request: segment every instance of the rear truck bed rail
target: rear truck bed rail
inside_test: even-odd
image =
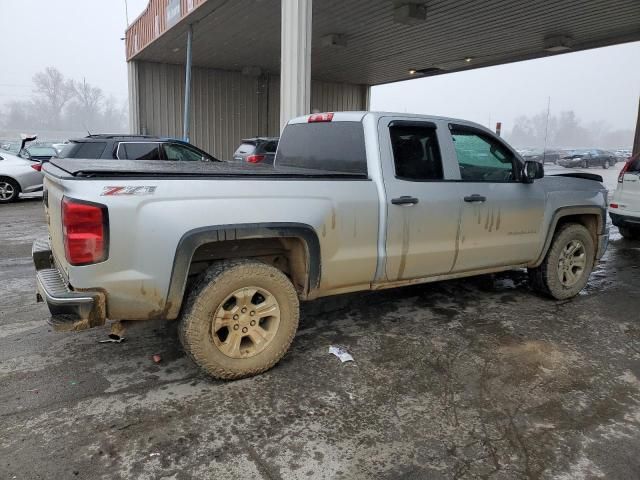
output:
[[[45,302],[51,312],[51,316],[48,322],[53,326],[55,331],[77,331],[105,324],[105,293],[98,291],[76,291],[67,283],[56,266],[52,255],[50,243],[48,238],[42,238],[35,241],[32,247],[32,256],[36,272],[36,286],[37,290],[36,297],[37,302]]]

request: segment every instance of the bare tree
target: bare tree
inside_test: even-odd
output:
[[[81,116],[81,122],[84,124],[85,128],[90,128],[94,126],[100,114],[100,108],[103,97],[102,91],[99,87],[95,87],[88,83],[83,78],[82,82],[75,82],[74,85],[76,102],[78,103],[78,111]]]
[[[117,100],[112,94],[104,100],[103,104],[102,123],[101,127],[106,131],[115,133],[126,132],[127,130],[127,114],[126,107],[119,105]]]
[[[48,123],[53,127],[57,126],[60,119],[62,108],[72,99],[75,94],[73,81],[69,79],[65,79],[62,73],[54,67],[47,67],[45,70],[34,75],[33,79],[34,85],[34,92],[43,106],[46,108],[47,112]]]

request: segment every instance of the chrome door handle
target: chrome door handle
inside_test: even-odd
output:
[[[419,201],[417,198],[409,196],[400,196],[402,197],[395,198],[390,201],[394,205],[406,205],[408,206],[417,204]]]
[[[470,203],[477,203],[475,202],[481,203],[486,201],[486,197],[478,194],[472,194],[474,195],[466,196],[464,197],[464,201]]]

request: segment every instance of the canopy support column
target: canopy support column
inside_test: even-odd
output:
[[[190,120],[191,88],[192,58],[192,50],[193,26],[190,24],[188,28],[187,37],[185,71],[185,88],[184,107],[183,130],[183,140],[190,143]]]
[[[310,109],[311,74],[312,6],[312,0],[281,0],[281,49],[280,124],[281,130],[291,118],[309,113]]]

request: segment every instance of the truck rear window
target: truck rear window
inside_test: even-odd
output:
[[[367,169],[363,127],[360,122],[320,122],[316,123],[290,124],[284,130],[278,146],[275,162],[275,166],[286,166],[338,172],[367,174]]]
[[[60,158],[69,158],[92,159],[100,159],[108,143],[104,142],[71,142],[65,146],[58,156]]]

